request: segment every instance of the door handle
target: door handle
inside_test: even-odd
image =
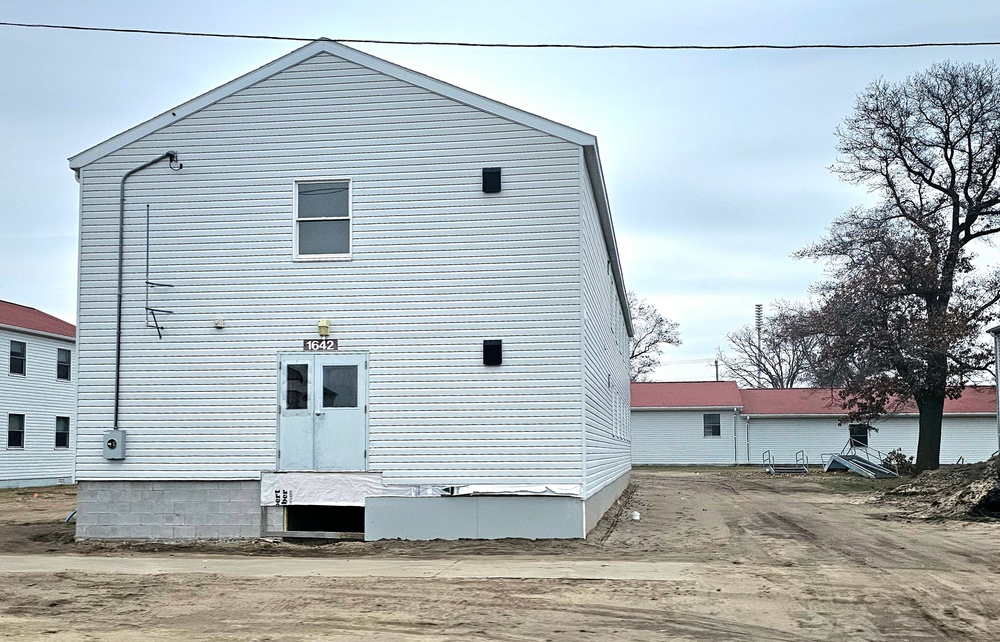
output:
[[[320,411],[316,411],[315,414],[317,416],[322,416],[324,413]]]

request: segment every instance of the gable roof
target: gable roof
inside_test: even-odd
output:
[[[0,327],[5,327],[68,338],[75,341],[76,329],[74,325],[31,307],[24,306],[10,302],[0,300]]]
[[[749,415],[841,415],[845,414],[839,405],[837,391],[826,388],[787,388],[785,389],[743,389],[739,391],[743,401],[743,413]]]
[[[597,209],[607,251],[612,263],[612,271],[626,328],[631,338],[633,331],[601,164],[595,136],[482,96],[330,40],[320,38],[286,55],[125,131],[70,158],[70,166],[78,175],[81,168],[106,156],[166,126],[178,121],[227,97],[317,55],[330,54],[475,108],[581,146]]]
[[[632,382],[631,387],[631,407],[638,410],[698,408],[741,408],[741,414],[753,416],[797,416],[820,415],[841,416],[845,414],[839,403],[838,390],[825,388],[751,389],[739,389],[734,381],[717,382]],[[944,410],[945,414],[997,414],[997,390],[995,386],[968,386],[959,399],[946,399]],[[900,414],[918,414],[916,406],[910,402],[901,410]]]
[[[734,408],[742,406],[740,393],[735,382],[731,381],[719,382],[632,382],[631,387],[631,407],[637,409],[671,408],[675,409],[686,408]]]
[[[841,416],[845,414],[844,410],[840,407],[836,389],[807,388],[791,388],[789,389],[745,389],[740,391],[743,402],[743,414],[750,415],[829,415]],[[968,386],[959,399],[945,399],[944,414],[995,414],[997,410],[996,386]],[[915,404],[911,402],[900,409],[899,414],[917,414],[918,410]]]

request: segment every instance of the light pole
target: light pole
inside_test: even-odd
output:
[[[994,340],[995,358],[994,364],[995,378],[997,385],[997,399],[998,425],[997,429],[998,433],[998,451],[1000,451],[1000,324],[988,330],[993,336]],[[1000,478],[1000,465],[997,465],[997,472],[998,478]]]

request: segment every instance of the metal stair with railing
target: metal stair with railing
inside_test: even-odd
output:
[[[770,450],[767,450],[762,453],[762,460],[764,471],[774,475],[801,475],[808,474],[808,458],[803,450],[797,451],[795,463],[776,463]]]
[[[840,470],[847,470],[871,479],[897,478],[900,476],[896,467],[884,463],[886,457],[885,453],[861,443],[851,437],[840,453],[825,453],[821,455],[824,472]]]

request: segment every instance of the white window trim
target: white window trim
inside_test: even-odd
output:
[[[69,383],[72,382],[73,376],[73,351],[65,348],[57,348],[56,355],[56,375],[55,377],[56,381],[61,381]],[[59,359],[59,354],[60,350],[64,350],[69,353],[70,357],[68,378],[63,378],[59,377],[59,368],[60,364]]]
[[[8,376],[17,377],[27,377],[27,358],[28,346],[27,341],[22,341],[19,339],[10,339],[7,346],[8,354],[7,372]],[[24,347],[24,354],[23,358],[24,364],[24,373],[11,372],[10,367],[14,358],[12,350],[12,343],[15,342],[21,343]]]
[[[348,177],[324,177],[320,178],[294,179],[292,188],[293,194],[292,222],[293,226],[293,236],[292,257],[293,261],[311,262],[320,261],[350,261],[353,257],[353,229],[354,225],[353,204],[353,180]],[[346,182],[348,186],[348,213],[349,235],[348,242],[349,248],[347,253],[341,254],[312,254],[300,255],[298,251],[299,245],[298,188],[299,184],[317,183],[326,183],[329,182]],[[343,219],[314,218],[313,220],[341,220]]]
[[[7,450],[14,450],[21,451],[25,450],[27,427],[27,415],[22,413],[6,413],[6,423],[4,427],[5,444]],[[10,416],[20,416],[22,419],[21,434],[22,446],[10,446]]]
[[[61,446],[53,445],[53,450],[62,451],[68,450],[71,446],[72,421],[71,417],[61,415],[56,417],[54,437],[59,433],[58,428],[58,419],[63,418],[67,419],[67,429],[66,433],[67,437],[67,446]],[[53,444],[55,444],[55,437],[53,440]]]
[[[722,439],[722,416],[721,412],[719,413],[703,413],[702,417],[703,419],[703,439]],[[719,415],[719,435],[711,434],[705,434],[704,430],[706,426],[705,425],[705,418],[709,415]]]

